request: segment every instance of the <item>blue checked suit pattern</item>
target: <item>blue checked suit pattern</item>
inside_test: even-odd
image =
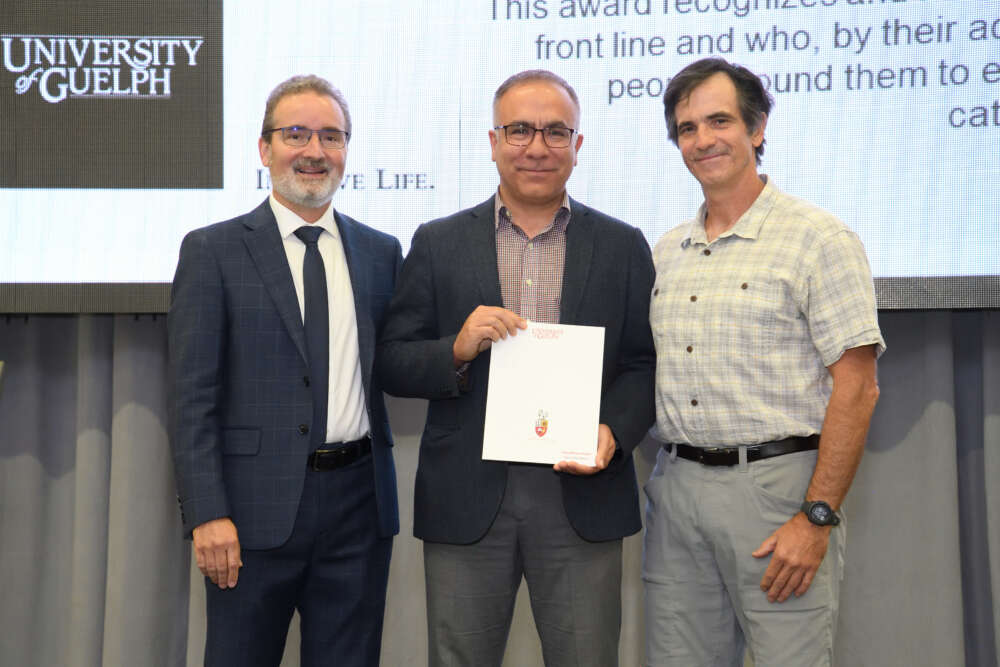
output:
[[[229,515],[236,523],[242,548],[265,549],[283,544],[291,533],[301,495],[310,443],[314,396],[305,378],[309,375],[304,329],[289,266],[268,200],[250,213],[188,233],[183,242],[172,291],[168,320],[170,432],[184,533],[209,520]],[[375,343],[402,259],[399,241],[335,211],[335,219],[342,240],[354,294],[363,385],[371,430],[379,534],[386,537],[398,532],[396,480],[391,450],[392,442],[381,385],[373,374]]]

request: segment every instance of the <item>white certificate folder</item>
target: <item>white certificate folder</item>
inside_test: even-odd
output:
[[[564,460],[594,466],[597,448],[604,336],[604,327],[564,325],[529,322],[527,328],[492,345],[482,459],[553,464]]]

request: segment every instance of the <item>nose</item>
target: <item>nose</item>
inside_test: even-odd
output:
[[[313,157],[321,157],[325,155],[324,151],[320,143],[319,135],[314,132],[310,137],[306,145],[302,148],[303,154]]]
[[[696,129],[695,146],[700,149],[710,148],[715,142],[715,133],[708,124],[701,124]]]
[[[544,141],[543,131],[536,130],[529,144],[525,148],[525,152],[530,155],[543,155],[547,153],[549,148]]]

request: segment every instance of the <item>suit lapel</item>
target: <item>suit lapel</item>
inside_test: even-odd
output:
[[[566,232],[566,251],[560,310],[560,322],[564,324],[573,324],[576,320],[580,304],[582,300],[590,269],[594,250],[594,235],[593,220],[590,209],[571,199],[571,219]]]
[[[308,361],[305,344],[305,334],[297,297],[282,240],[269,201],[265,200],[259,207],[249,214],[245,222],[249,229],[244,238],[248,251],[275,306],[292,339],[304,361]]]
[[[502,295],[499,278],[496,243],[496,234],[494,205],[494,199],[492,196],[489,200],[470,210],[470,224],[465,226],[467,237],[461,252],[467,253],[470,261],[474,269],[483,304],[490,306],[503,306]]]
[[[357,325],[359,352],[365,396],[369,395],[369,384],[373,366],[374,352],[375,329],[371,314],[371,306],[369,296],[372,286],[372,278],[371,271],[374,264],[367,245],[361,235],[354,220],[334,210],[334,214],[346,259],[352,288]]]

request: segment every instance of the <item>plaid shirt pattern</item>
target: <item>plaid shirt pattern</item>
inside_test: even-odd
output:
[[[498,271],[504,307],[531,321],[550,323],[560,323],[561,294],[566,252],[566,229],[570,219],[569,195],[564,195],[563,204],[556,213],[551,224],[531,240],[515,225],[498,192],[495,201],[495,222]]]
[[[731,446],[820,433],[833,382],[827,369],[848,349],[875,343],[880,355],[886,347],[878,326],[872,274],[861,242],[854,233],[832,215],[808,203],[787,195],[765,180],[765,189],[732,228],[708,244],[704,228],[706,210],[703,204],[695,218],[664,234],[654,250],[656,278],[651,300],[650,320],[657,352],[656,388],[657,436],[664,441],[702,446]]]

